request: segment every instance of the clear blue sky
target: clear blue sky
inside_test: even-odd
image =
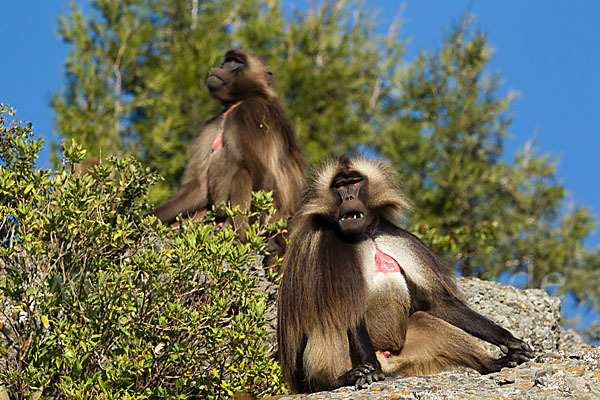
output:
[[[575,2],[531,0],[486,1],[462,0],[410,0],[405,3],[389,0],[367,1],[369,6],[379,10],[383,31],[404,4],[402,36],[412,39],[406,55],[410,60],[422,49],[439,49],[443,32],[448,29],[451,19],[458,19],[463,11],[468,10],[475,15],[477,25],[485,32],[496,51],[490,69],[500,71],[504,83],[499,94],[504,94],[511,87],[522,94],[511,110],[514,115],[512,130],[513,138],[506,141],[506,158],[511,159],[517,149],[533,138],[539,151],[559,156],[558,176],[569,192],[569,200],[575,204],[590,207],[597,220],[600,213],[600,179],[596,176],[600,170],[600,136],[597,122],[600,90],[600,31],[597,27],[597,20],[600,15],[600,2],[592,1]],[[49,106],[50,94],[59,90],[63,81],[62,66],[68,50],[55,32],[57,16],[69,7],[69,0],[3,1],[0,22],[2,57],[0,64],[0,100],[18,109],[18,117],[33,122],[36,133],[46,138],[48,144],[52,135],[53,116]],[[588,248],[600,246],[600,228],[585,241]],[[287,0],[283,10],[290,12],[294,3],[303,8],[306,1]],[[42,165],[48,164],[48,145],[40,160]]]
[[[466,10],[474,14],[476,26],[488,34],[488,38],[495,51],[489,70],[499,71],[504,82],[499,94],[505,94],[510,87],[521,93],[511,110],[514,117],[511,129],[513,137],[505,142],[506,160],[512,160],[516,150],[521,149],[528,140],[534,139],[534,144],[540,152],[558,156],[558,177],[569,193],[568,200],[574,204],[591,208],[597,223],[600,212],[600,154],[600,129],[598,125],[600,86],[600,30],[597,25],[600,14],[600,1],[572,1],[515,0],[493,1],[456,0],[450,1],[410,0],[405,3],[403,33],[412,39],[406,56],[412,58],[422,49],[429,50],[441,47],[442,33],[447,32],[451,18],[455,20]],[[368,3],[385,10],[381,15],[384,21],[390,20],[394,9],[399,7],[398,2],[382,0]],[[600,243],[600,228],[586,242],[587,248],[596,248]]]
[[[569,200],[575,204],[590,207],[598,220],[600,212],[600,138],[598,126],[600,83],[600,30],[597,25],[600,14],[600,2],[588,1],[507,0],[503,1],[465,0],[409,0],[404,4],[402,37],[412,38],[406,53],[410,60],[422,49],[429,50],[441,47],[442,33],[448,29],[451,19],[457,20],[466,9],[475,16],[477,25],[488,34],[488,39],[496,50],[490,69],[499,71],[504,81],[499,94],[503,96],[510,87],[520,91],[521,96],[512,109],[514,120],[512,127],[513,138],[506,141],[506,159],[511,159],[517,149],[533,138],[539,151],[559,156],[558,177],[569,192]],[[0,35],[2,54],[0,65],[0,102],[9,104],[18,110],[18,118],[32,122],[36,133],[45,138],[48,145],[53,135],[53,116],[49,107],[50,95],[59,90],[63,82],[63,65],[68,49],[55,33],[57,16],[68,9],[70,0],[4,1],[0,7]],[[379,0],[367,2],[369,6],[381,10],[379,18],[384,32],[402,5],[399,1]],[[600,245],[599,229],[585,241],[589,249]],[[284,10],[291,13],[292,3],[305,8],[306,1],[286,0]],[[40,159],[40,165],[49,165],[48,146]],[[590,314],[584,320],[599,317]]]

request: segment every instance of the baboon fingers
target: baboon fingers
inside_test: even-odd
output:
[[[526,362],[532,358],[533,358],[534,354],[531,352],[527,353],[521,352],[517,352],[507,355],[513,360],[519,364]]]
[[[374,371],[366,374],[361,375],[357,380],[355,385],[355,389],[363,389],[367,387],[373,383],[374,382],[381,381],[385,379],[385,375],[382,374],[384,373]]]
[[[512,342],[507,344],[509,351],[517,351],[532,352],[532,350],[530,346],[525,342],[521,340],[515,338],[515,341]]]
[[[504,356],[492,361],[491,363],[487,365],[486,370],[480,372],[483,374],[491,373],[500,371],[503,368],[513,368],[528,361],[532,358],[532,352],[525,353],[523,352],[513,352]]]

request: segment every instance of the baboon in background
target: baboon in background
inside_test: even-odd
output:
[[[92,158],[87,158],[78,163],[74,164],[73,169],[73,175],[76,177],[81,177],[85,174],[87,173],[88,169],[100,163],[98,159],[94,157],[90,157]]]
[[[298,205],[304,179],[305,161],[292,126],[285,117],[283,108],[274,90],[272,75],[263,62],[256,57],[242,50],[230,50],[225,55],[221,65],[211,70],[206,82],[212,97],[220,101],[226,109],[201,127],[192,142],[190,156],[185,172],[182,186],[175,196],[155,209],[155,215],[165,224],[171,224],[179,214],[189,216],[203,212],[215,205],[225,203],[240,205],[244,211],[250,208],[251,192],[257,190],[273,191],[277,218],[291,216]],[[243,224],[243,220],[235,220],[234,225]]]
[[[290,242],[283,259],[278,308],[278,331],[279,359],[285,380],[294,392],[310,392],[354,385],[359,388],[384,378],[384,374],[398,371],[405,375],[420,375],[438,372],[453,366],[466,366],[485,374],[524,362],[533,356],[531,348],[502,327],[467,307],[461,300],[450,267],[415,236],[401,228],[403,213],[410,205],[399,187],[397,174],[382,163],[361,158],[351,159],[342,157],[325,165],[315,177],[305,192],[303,203],[292,220],[290,228]],[[477,337],[500,347],[507,354],[495,360],[478,342]]]

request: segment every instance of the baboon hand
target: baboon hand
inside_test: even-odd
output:
[[[529,354],[524,352],[512,352],[497,360],[498,364],[498,370],[499,370],[505,367],[512,368],[529,360],[533,356]]]
[[[505,344],[500,346],[500,348],[505,354],[510,355],[517,354],[528,358],[532,358],[536,355],[529,345],[520,339],[513,338]]]
[[[355,389],[361,389],[365,388],[372,383],[378,381],[384,380],[385,377],[380,368],[370,363],[364,363],[349,371],[351,375],[351,379],[354,379],[354,383]]]

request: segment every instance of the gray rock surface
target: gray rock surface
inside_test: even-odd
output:
[[[527,342],[537,351],[550,350],[559,350],[576,351],[587,345],[579,334],[571,330],[566,332],[560,324],[560,299],[549,295],[541,289],[531,289],[521,290],[514,287],[492,282],[480,280],[476,278],[458,278],[457,282],[466,302],[470,307],[508,329],[515,336]],[[494,345],[488,348],[493,351],[499,351]]]
[[[399,378],[388,378],[384,381],[372,384],[369,388],[360,390],[344,388],[329,392],[322,392],[309,395],[285,396],[279,399],[353,399],[357,400],[386,399],[412,399],[427,400],[450,399],[537,399],[554,400],[571,398],[586,399],[600,399],[600,348],[589,348],[570,354],[564,351],[553,352],[545,351],[534,359],[516,368],[505,369],[497,373],[481,376],[474,372],[460,371],[452,371],[421,377]]]
[[[595,348],[585,342],[576,332],[564,330],[560,324],[560,300],[539,289],[520,290],[513,287],[472,278],[458,278],[458,283],[465,300],[470,307],[500,324],[531,345],[537,353],[535,358],[515,368],[506,368],[499,372],[482,376],[473,370],[461,369],[422,377],[396,378],[388,377],[385,381],[374,383],[366,389],[341,388],[335,391],[316,393],[309,395],[284,396],[279,399],[295,399],[299,398],[314,399],[418,399],[422,400],[453,399],[543,399],[547,400],[571,398],[590,399],[600,399],[600,347]],[[499,355],[500,350],[489,344],[490,351]]]

